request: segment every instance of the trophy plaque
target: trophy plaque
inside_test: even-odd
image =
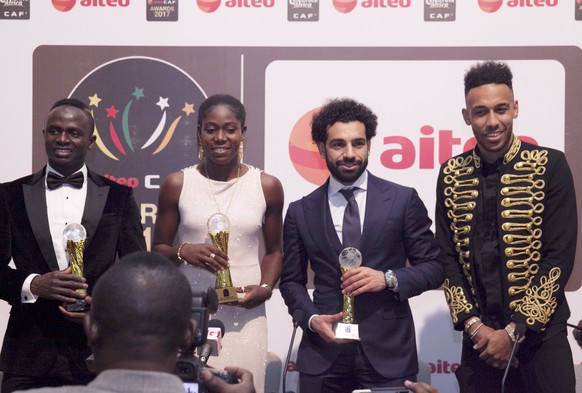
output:
[[[355,322],[354,313],[354,297],[348,293],[343,295],[343,311],[344,316],[341,322],[336,325],[335,330],[336,338],[350,340],[360,340],[358,326]],[[361,253],[357,248],[351,247],[346,247],[339,255],[339,261],[342,274],[361,265],[362,261],[362,257]]]
[[[69,262],[72,270],[72,274],[76,276],[83,277],[83,254],[85,246],[87,234],[85,229],[81,224],[75,223],[71,223],[64,228],[63,235],[63,239],[66,250],[69,256]],[[90,304],[85,301],[85,299],[78,299],[73,303],[66,304],[66,310],[70,312],[87,312],[90,308]],[[86,289],[78,289],[75,291],[85,297],[87,293]]]
[[[210,217],[207,224],[208,228],[208,232],[213,245],[217,248],[226,253],[228,253],[228,247],[230,222],[226,215],[220,213],[216,213]],[[238,296],[232,282],[231,274],[229,268],[224,268],[216,271],[216,282],[215,287],[218,298],[220,304],[238,302]]]

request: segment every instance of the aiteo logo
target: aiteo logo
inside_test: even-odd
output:
[[[79,3],[80,6],[87,7],[126,7],[130,5],[130,0],[81,0]],[[51,0],[54,8],[62,12],[66,12],[71,10],[76,4],[76,0]]]

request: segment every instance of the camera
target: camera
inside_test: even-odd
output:
[[[204,384],[200,374],[204,369],[208,369],[218,377],[231,384],[239,383],[237,377],[223,370],[217,370],[208,366],[195,355],[196,348],[205,344],[207,339],[209,316],[217,311],[218,305],[218,299],[215,289],[211,287],[202,287],[191,284],[192,298],[192,314],[191,318],[197,322],[197,328],[192,346],[185,350],[181,350],[176,361],[175,374],[182,380],[187,393],[205,393],[209,391]]]
[[[223,370],[217,370],[207,366],[197,357],[192,354],[187,354],[181,353],[176,363],[175,373],[183,382],[184,387],[187,393],[205,393],[209,392],[204,383],[200,375],[201,371],[206,369],[212,372],[215,376],[220,378],[230,384],[234,384],[238,383],[237,377]]]

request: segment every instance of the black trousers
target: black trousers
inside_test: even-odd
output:
[[[406,376],[394,379],[387,378],[379,374],[369,362],[362,349],[360,343],[356,342],[352,343],[342,344],[342,351],[338,358],[326,372],[322,374],[313,376],[302,373],[300,375],[300,393],[350,393],[356,389],[370,389],[376,387],[403,387],[406,379],[416,382],[416,375]]]
[[[519,361],[519,367],[510,369],[506,380],[505,393],[575,393],[575,377],[572,353],[564,331],[539,344],[523,343],[518,350],[517,357]],[[461,365],[455,373],[459,383],[460,393],[500,393],[501,385],[504,370],[495,369],[479,358],[479,352],[475,350],[469,345],[465,343],[463,347]]]
[[[81,371],[75,367],[71,367],[70,361],[63,356],[58,355],[57,360],[53,369],[49,374],[41,376],[33,376],[19,375],[7,373],[3,374],[1,389],[1,393],[11,393],[17,390],[25,390],[44,387],[55,387],[67,385],[86,385],[95,378],[95,374]]]

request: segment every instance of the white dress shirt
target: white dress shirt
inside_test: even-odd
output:
[[[46,175],[45,177],[45,187],[48,221],[53,245],[60,270],[66,269],[69,265],[69,256],[65,249],[65,245],[63,241],[63,231],[66,226],[71,223],[81,223],[87,194],[87,168],[85,165],[77,172],[82,172],[84,176],[83,186],[79,189],[65,185],[50,191],[46,185]],[[30,274],[24,282],[21,293],[21,301],[24,303],[34,303],[37,298],[30,290],[31,280],[39,274]],[[46,174],[50,171],[62,176],[62,175],[47,164],[46,170]]]

